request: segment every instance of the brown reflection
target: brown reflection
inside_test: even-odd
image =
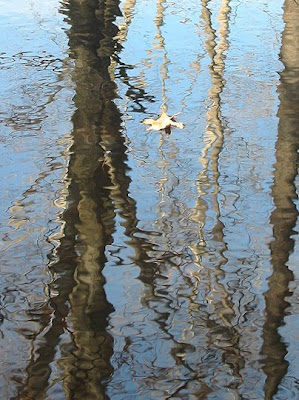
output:
[[[288,363],[285,359],[287,352],[286,346],[282,341],[278,330],[283,323],[287,308],[289,304],[285,297],[289,295],[289,284],[294,278],[293,273],[287,266],[290,253],[294,250],[294,242],[292,238],[298,214],[294,200],[296,196],[295,179],[297,175],[299,118],[299,53],[298,49],[299,33],[299,6],[292,0],[285,0],[283,17],[285,26],[282,36],[281,59],[284,65],[284,69],[280,75],[279,95],[280,103],[278,114],[279,119],[278,134],[276,145],[276,160],[274,174],[274,183],[272,187],[272,195],[275,207],[269,220],[273,226],[273,233],[274,239],[270,245],[273,272],[268,280],[269,288],[265,295],[267,316],[263,331],[264,342],[261,353],[265,356],[264,371],[267,377],[264,389],[266,399],[272,399],[277,392],[279,386],[288,369]]]
[[[227,130],[224,118],[221,112],[221,94],[225,85],[224,73],[226,53],[229,47],[228,37],[229,33],[229,18],[231,9],[229,5],[230,0],[222,0],[218,14],[219,28],[217,32],[212,27],[212,13],[209,7],[210,1],[203,0],[202,5],[202,18],[205,24],[205,31],[207,35],[206,44],[206,49],[211,59],[210,69],[211,87],[209,94],[210,103],[207,113],[207,122],[204,140],[206,144],[202,151],[201,161],[203,168],[197,180],[198,197],[193,220],[198,222],[199,228],[198,236],[199,240],[197,245],[191,247],[198,270],[192,274],[197,278],[197,291],[203,290],[200,286],[200,281],[206,281],[205,294],[205,299],[210,305],[212,312],[207,317],[207,344],[211,353],[215,349],[219,349],[222,353],[221,379],[227,379],[227,388],[238,396],[238,388],[242,382],[240,370],[244,367],[244,360],[240,352],[239,344],[240,336],[233,322],[235,315],[233,302],[225,286],[222,282],[225,276],[222,268],[228,262],[224,254],[227,249],[223,231],[224,226],[221,220],[221,216],[218,196],[220,191],[219,182],[219,157],[223,147],[224,135]],[[204,231],[206,223],[206,214],[210,203],[213,207],[216,220],[212,230],[213,238],[212,242],[206,242]],[[205,259],[206,252],[214,253],[218,263],[210,268]],[[215,376],[211,383],[213,387],[217,387],[219,377]],[[198,396],[206,396],[205,388]]]
[[[163,0],[157,0],[157,12],[156,17],[154,20],[156,25],[157,31],[155,38],[157,39],[157,43],[154,46],[154,48],[159,49],[163,51],[163,61],[161,65],[160,69],[162,88],[162,94],[163,108],[165,112],[167,112],[169,99],[166,94],[166,82],[168,77],[168,65],[170,61],[167,56],[167,52],[165,46],[165,40],[162,34],[161,28],[164,22],[163,21],[164,15],[163,17],[166,2]]]
[[[119,32],[117,36],[115,37],[118,39],[118,43],[120,44],[126,41],[129,29],[130,26],[133,18],[135,6],[136,4],[136,0],[125,0],[123,6],[123,13],[124,21],[119,26]]]
[[[198,222],[198,246],[190,246],[198,269],[193,268],[192,274],[186,274],[182,265],[183,255],[176,232],[184,236],[185,244],[190,240],[187,227],[182,225],[180,218],[183,213],[179,200],[173,193],[180,183],[179,179],[172,173],[171,165],[176,162],[177,148],[172,144],[170,153],[164,154],[163,149],[164,139],[160,138],[159,152],[161,156],[160,168],[164,172],[159,184],[160,202],[157,210],[161,216],[156,225],[160,235],[156,240],[161,247],[155,251],[156,268],[152,272],[152,281],[148,280],[147,292],[143,299],[143,303],[156,314],[155,320],[159,326],[159,333],[163,333],[165,352],[169,351],[173,358],[176,366],[161,374],[152,364],[150,384],[158,390],[163,390],[163,383],[172,381],[171,386],[168,390],[169,398],[176,396],[193,395],[197,398],[204,398],[224,382],[228,384],[231,392],[235,392],[242,381],[240,371],[244,364],[244,358],[240,355],[239,344],[240,336],[232,321],[234,316],[233,304],[225,287],[221,282],[224,276],[222,267],[227,261],[224,255],[226,249],[218,201],[219,185],[218,181],[219,175],[218,169],[219,157],[223,145],[225,125],[221,112],[221,102],[220,95],[224,86],[225,53],[228,48],[228,28],[230,9],[228,1],[223,1],[218,14],[220,25],[218,33],[218,44],[216,45],[217,34],[212,28],[211,15],[207,2],[203,2],[203,15],[208,35],[206,46],[211,58],[210,70],[212,85],[210,92],[211,105],[208,110],[206,136],[208,144],[204,149],[202,160],[204,170],[198,179],[198,198],[195,213],[192,220]],[[203,257],[207,252],[203,230],[205,223],[208,205],[203,198],[210,196],[208,200],[216,215],[209,251],[213,253],[217,261],[216,267],[206,264]],[[160,48],[164,50],[164,40],[161,30],[163,22],[163,1],[158,1],[156,21]],[[220,371],[221,377],[211,373],[207,366],[214,362],[217,350],[221,350]],[[181,313],[176,304],[184,301],[189,304],[184,309],[185,314]],[[146,265],[137,261],[143,274]],[[174,379],[175,371],[179,371],[180,378]],[[205,312],[206,304],[209,304],[209,312]],[[161,74],[164,82],[168,75]],[[203,340],[198,347],[199,337]]]
[[[96,1],[90,0],[72,1],[62,4],[70,25],[69,38],[70,55],[74,60],[73,80],[76,85],[76,94],[74,98],[76,109],[73,119],[72,145],[66,182],[67,186],[66,209],[62,217],[64,224],[59,246],[52,252],[50,268],[54,279],[50,287],[50,304],[54,311],[48,326],[35,345],[36,349],[27,368],[27,380],[19,392],[18,399],[41,399],[45,397],[50,384],[51,364],[57,357],[58,349],[61,354],[59,365],[63,373],[63,385],[66,399],[86,398],[91,399],[106,398],[103,379],[108,378],[112,372],[110,358],[113,352],[113,339],[107,332],[108,317],[113,309],[107,300],[104,287],[105,281],[102,271],[106,262],[105,247],[112,242],[114,227],[115,207],[112,201],[109,188],[125,178],[127,168],[124,141],[120,131],[121,117],[113,101],[115,97],[115,86],[109,76],[110,55],[116,50],[113,38],[118,31],[113,22],[119,12],[117,0]],[[113,169],[118,172],[113,176],[116,182],[112,183],[111,168],[105,157],[109,153]]]
[[[225,52],[229,46],[228,38],[229,30],[228,26],[230,9],[229,4],[229,0],[222,0],[219,11],[218,18],[220,25],[218,33],[219,42],[216,45],[217,34],[212,25],[212,14],[209,8],[209,1],[202,1],[202,16],[205,22],[205,29],[207,34],[206,47],[207,51],[211,58],[210,70],[211,80],[211,88],[209,92],[211,102],[207,112],[207,124],[205,134],[207,145],[203,148],[201,160],[204,167],[197,181],[199,196],[198,200],[200,204],[202,200],[210,191],[210,185],[212,188],[212,198],[213,204],[216,214],[216,223],[213,229],[213,237],[214,241],[219,243],[218,251],[221,257],[220,263],[215,271],[219,278],[224,277],[221,268],[227,261],[223,254],[227,248],[224,237],[218,198],[219,190],[219,157],[223,147],[225,127],[224,120],[221,111],[221,96],[225,83],[224,77],[225,59]],[[223,304],[226,310],[222,310],[224,318],[220,318],[224,324],[229,326],[228,319],[233,313],[232,306],[227,300],[228,295],[222,285],[218,283],[217,290],[220,290],[223,296]],[[205,208],[199,204],[198,211],[198,215],[202,214],[201,210]],[[200,225],[205,226],[205,216]],[[209,168],[212,172],[212,177],[209,176]]]
[[[112,23],[118,10],[117,6],[118,2],[73,1],[68,4],[67,14],[71,27],[69,34],[69,44],[72,57],[75,61],[73,79],[76,85],[76,95],[74,99],[77,110],[73,118],[73,139],[72,154],[69,167],[70,192],[76,200],[73,219],[75,234],[73,245],[77,257],[74,273],[75,286],[69,296],[70,312],[67,325],[71,328],[72,346],[62,346],[62,358],[59,363],[64,372],[63,385],[67,398],[105,398],[105,389],[101,381],[112,373],[110,358],[113,352],[113,341],[110,335],[106,333],[107,318],[112,309],[106,298],[104,287],[105,280],[102,273],[106,261],[105,246],[111,243],[114,226],[114,211],[107,188],[111,183],[103,161],[105,150],[99,145],[105,129],[110,128],[111,137],[120,139],[120,117],[113,103],[114,86],[110,79],[108,71],[110,56],[114,50],[114,43],[112,39],[117,30]]]

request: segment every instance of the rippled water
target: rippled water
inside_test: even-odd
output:
[[[0,394],[2,399],[110,399],[114,400],[137,399],[296,399],[298,387],[298,284],[297,187],[299,112],[299,7],[296,1],[234,0],[171,1],[133,0],[51,0],[0,0],[0,177],[1,181],[0,208],[0,329],[1,357]],[[171,133],[147,131],[142,121],[159,115],[162,106],[186,126],[183,130],[173,129]]]

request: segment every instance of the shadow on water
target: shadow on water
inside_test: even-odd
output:
[[[285,0],[283,17],[285,26],[282,36],[282,42],[280,54],[284,69],[280,75],[279,95],[280,103],[278,112],[279,122],[276,146],[276,160],[274,174],[274,183],[272,187],[272,195],[275,207],[269,219],[273,227],[273,240],[270,245],[273,274],[268,278],[269,288],[265,294],[267,319],[263,331],[264,342],[261,353],[265,356],[264,371],[267,376],[264,389],[265,399],[271,399],[275,396],[288,368],[288,363],[285,357],[287,353],[287,348],[279,333],[279,329],[284,323],[287,308],[290,304],[285,298],[291,295],[289,288],[290,282],[294,280],[294,274],[288,267],[289,256],[294,249],[294,242],[292,238],[298,214],[294,201],[297,197],[295,183],[297,172],[298,162],[299,98],[299,54],[298,50],[299,32],[299,6],[292,0]]]
[[[113,22],[120,13],[118,0],[95,1],[91,0],[80,1],[73,0],[63,3],[63,11],[70,26],[68,33],[70,57],[74,60],[73,81],[77,87],[74,99],[76,111],[73,117],[72,145],[70,149],[70,157],[66,180],[67,187],[66,208],[63,214],[63,231],[57,248],[49,255],[50,261],[49,267],[53,276],[53,280],[49,287],[50,297],[49,303],[54,313],[43,323],[39,340],[32,346],[37,348],[26,370],[27,379],[20,389],[17,399],[44,399],[49,389],[50,376],[53,372],[51,367],[60,346],[61,359],[57,362],[63,372],[62,385],[66,398],[82,398],[95,399],[106,398],[103,380],[109,377],[112,372],[110,358],[113,352],[113,339],[107,332],[108,316],[114,309],[107,300],[104,287],[105,281],[102,272],[106,262],[105,247],[113,241],[116,211],[122,213],[132,226],[136,226],[135,217],[125,211],[127,205],[134,202],[127,197],[129,181],[127,177],[126,148],[121,131],[121,116],[113,101],[116,96],[115,85],[111,80],[109,73],[110,57],[117,48],[117,44],[112,38],[119,32]],[[64,335],[69,335],[69,341],[62,340]],[[51,390],[55,397],[55,385]]]

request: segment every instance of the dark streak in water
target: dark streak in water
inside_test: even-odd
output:
[[[285,26],[282,36],[281,59],[284,65],[284,69],[280,75],[280,85],[278,89],[280,96],[278,136],[276,144],[276,159],[272,192],[275,208],[271,214],[270,221],[273,227],[273,240],[270,245],[272,269],[272,275],[268,278],[269,288],[265,294],[267,318],[263,330],[264,343],[262,349],[262,353],[265,357],[264,366],[264,371],[267,377],[264,389],[266,400],[270,400],[275,396],[288,368],[288,363],[285,357],[287,353],[287,346],[282,341],[278,330],[284,323],[284,318],[287,312],[287,308],[290,304],[286,298],[290,296],[289,285],[294,279],[294,275],[287,265],[290,255],[294,249],[294,241],[292,237],[298,216],[298,211],[294,202],[297,197],[295,183],[297,172],[299,136],[299,72],[298,68],[299,62],[298,42],[299,38],[299,7],[291,0],[285,0],[283,17]]]
[[[105,187],[111,186],[111,178],[107,169],[102,163],[106,150],[112,153],[111,157],[117,159],[119,168],[124,175],[127,168],[125,164],[125,148],[120,126],[121,120],[120,115],[113,102],[115,95],[115,87],[109,76],[110,55],[115,51],[113,36],[118,32],[113,22],[115,15],[119,13],[117,0],[101,2],[90,0],[80,2],[72,1],[64,4],[64,12],[67,16],[70,27],[68,34],[69,38],[70,53],[75,62],[73,80],[76,85],[75,105],[77,109],[73,117],[73,140],[66,182],[68,186],[67,207],[62,217],[64,224],[63,236],[54,254],[49,256],[51,261],[49,266],[53,274],[54,278],[50,286],[51,299],[49,303],[54,311],[52,317],[44,331],[43,339],[37,350],[37,358],[30,361],[27,370],[27,379],[17,398],[32,397],[38,399],[44,398],[48,389],[51,364],[54,360],[63,333],[68,333],[72,342],[61,349],[62,359],[58,362],[64,372],[63,383],[66,398],[78,399],[87,396],[91,399],[106,398],[104,385],[100,383],[112,373],[110,358],[113,352],[113,340],[106,330],[109,315],[113,308],[107,301],[104,287],[105,281],[102,272],[106,262],[105,247],[112,242],[115,212],[110,193]]]

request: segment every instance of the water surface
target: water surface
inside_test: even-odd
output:
[[[298,357],[296,342],[298,327],[298,279],[297,196],[299,79],[298,38],[299,7],[294,0],[268,2],[260,0],[151,1],[147,0],[22,1],[10,2],[2,0],[0,10],[0,111],[1,185],[0,220],[1,246],[0,282],[1,398],[14,399],[282,399],[295,399],[298,380]],[[171,133],[147,131],[142,119],[158,116],[162,106],[185,125],[184,130],[173,129]]]

